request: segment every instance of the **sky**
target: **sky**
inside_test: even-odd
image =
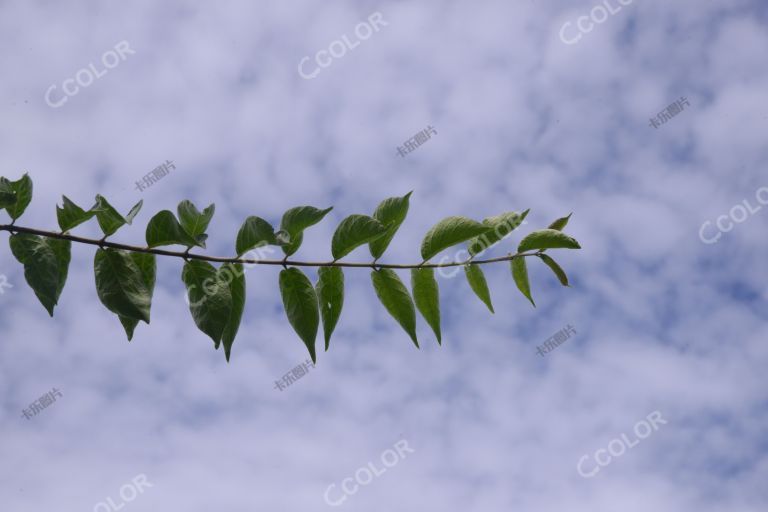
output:
[[[550,251],[570,276],[571,287],[562,287],[544,265],[530,263],[535,308],[516,290],[507,262],[485,266],[496,310],[493,316],[471,292],[462,274],[440,276],[443,346],[419,318],[419,351],[376,299],[367,269],[347,269],[345,306],[328,352],[319,352],[317,366],[282,391],[275,383],[306,361],[308,352],[287,321],[278,290],[279,266],[248,269],[246,309],[230,363],[194,325],[186,302],[178,258],[159,258],[151,325],[141,324],[129,344],[117,318],[100,304],[95,290],[92,247],[74,243],[67,285],[52,319],[38,302],[0,232],[0,317],[0,508],[6,511],[325,511],[641,511],[759,512],[768,507],[768,390],[763,372],[768,364],[768,268],[765,264],[768,216],[768,65],[768,3],[757,0],[559,0],[547,2],[270,1],[103,3],[99,2],[0,1],[0,175],[16,180],[27,171],[34,181],[34,199],[17,225],[54,230],[62,193],[86,208],[100,192],[123,213],[143,199],[143,211],[111,239],[143,246],[145,225],[153,214],[188,198],[200,207],[217,204],[205,255],[233,255],[235,235],[246,216],[258,215],[274,223],[293,205],[335,206],[324,221],[308,230],[297,258],[328,261],[334,228],[349,213],[371,214],[380,200],[412,191],[410,213],[381,262],[418,263],[421,238],[439,219],[456,214],[476,219],[529,208],[528,222],[487,254],[502,257],[525,235],[573,211],[567,230],[583,249]],[[57,400],[29,419],[22,412],[55,387]],[[135,184],[168,160],[171,172],[142,191]],[[542,354],[536,350],[562,329],[572,331],[568,340]],[[423,129],[434,130],[426,142],[406,153],[405,143]],[[72,231],[81,236],[100,237],[94,221]],[[357,249],[347,260],[369,262],[367,250]]]

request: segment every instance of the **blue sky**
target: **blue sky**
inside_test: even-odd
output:
[[[132,343],[94,293],[93,247],[74,245],[68,283],[52,320],[28,288],[2,234],[0,272],[14,286],[0,294],[0,502],[4,511],[95,510],[139,473],[153,483],[123,511],[397,510],[762,511],[766,508],[768,397],[766,390],[768,268],[765,263],[768,188],[767,3],[753,0],[606,1],[604,22],[598,1],[498,2],[230,2],[222,4],[141,1],[128,4],[0,2],[0,174],[15,179],[27,171],[35,181],[35,198],[19,225],[54,229],[61,194],[87,207],[100,192],[124,213],[141,198],[145,210],[113,239],[142,245],[147,219],[187,198],[199,205],[217,204],[206,254],[229,255],[244,217],[256,214],[276,223],[286,208],[302,204],[336,207],[323,222],[306,232],[301,259],[328,259],[334,227],[349,213],[371,213],[381,199],[414,190],[409,216],[382,261],[417,262],[420,239],[435,222],[451,214],[477,218],[531,208],[524,234],[573,211],[568,229],[584,249],[552,252],[571,277],[572,288],[562,288],[543,265],[530,267],[536,310],[516,291],[506,263],[486,268],[497,314],[493,315],[471,294],[463,276],[441,279],[443,347],[420,319],[418,351],[376,300],[367,270],[348,270],[346,304],[331,345],[308,375],[281,392],[273,382],[306,359],[306,350],[285,319],[277,285],[278,267],[249,269],[247,305],[230,364],[195,327],[184,299],[180,261],[160,258],[151,326],[139,325]],[[587,479],[576,470],[581,456],[592,456],[657,410],[667,423]],[[323,497],[330,485],[339,500],[341,482],[403,439],[414,451],[335,508]],[[311,79],[301,78],[297,66],[344,36],[355,41],[355,27],[377,12],[386,23]],[[105,73],[54,109],[44,97],[53,84],[59,102],[64,82],[91,64]],[[55,386],[64,396],[28,421],[20,411]],[[396,147],[429,125],[438,133],[415,151],[401,158]],[[177,167],[142,193],[133,184],[167,159]],[[570,323],[577,333],[543,358],[535,348]],[[682,97],[688,102],[683,111],[654,129],[650,119]],[[132,52],[106,70],[101,57],[125,40]],[[730,220],[744,200],[760,208],[738,223]],[[517,233],[492,251],[503,256],[521,238]],[[99,236],[95,222],[76,228],[77,235]],[[368,261],[362,249],[348,259]]]

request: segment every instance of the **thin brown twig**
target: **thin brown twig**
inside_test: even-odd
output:
[[[185,251],[172,251],[161,249],[135,246],[101,240],[82,237],[74,235],[18,226],[11,225],[0,225],[0,231],[7,231],[13,233],[26,233],[55,239],[68,240],[73,242],[128,251],[175,257],[187,260],[199,260],[220,263],[234,263],[251,264],[305,267],[332,267],[375,268],[404,269],[427,268],[440,268],[470,265],[479,265],[507,261],[520,257],[537,256],[536,252],[525,252],[494,258],[482,260],[475,259],[459,262],[439,263],[395,264],[379,263],[375,261],[371,263],[359,263],[332,261],[324,262],[311,262],[282,259],[278,260],[255,259],[211,256],[189,253],[189,248]]]

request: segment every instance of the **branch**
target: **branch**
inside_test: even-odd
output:
[[[274,260],[223,257],[192,254],[188,251],[172,251],[153,248],[135,246],[107,241],[103,239],[92,239],[68,234],[25,227],[9,224],[0,226],[0,231],[7,231],[11,233],[24,233],[101,247],[105,247],[133,252],[144,253],[221,263],[233,263],[305,267],[335,267],[404,269],[425,268],[440,268],[470,265],[478,265],[508,261],[521,257],[538,256],[539,251],[531,252],[523,252],[495,258],[480,260],[471,258],[461,262],[439,263],[391,264],[374,262],[368,263],[356,263],[335,261],[321,262],[311,262],[282,259]]]

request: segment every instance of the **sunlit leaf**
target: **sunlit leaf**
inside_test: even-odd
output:
[[[543,230],[535,231],[523,238],[518,247],[518,252],[522,252],[539,249],[551,249],[555,248],[578,249],[582,248],[576,240],[560,231],[552,229],[545,229]]]
[[[421,249],[422,258],[426,261],[445,249],[488,232],[490,228],[485,225],[466,217],[452,216],[442,220],[427,232],[422,242]]]
[[[332,254],[335,261],[349,254],[352,250],[373,240],[385,234],[386,230],[385,226],[375,219],[365,215],[354,214],[345,218],[339,225],[334,233],[332,240]]]
[[[439,296],[439,288],[435,277],[433,268],[417,268],[411,270],[411,280],[413,292],[413,297],[416,307],[430,326],[435,334],[439,344],[441,344],[440,309]]]
[[[535,308],[535,303],[532,298],[527,268],[527,264],[524,257],[518,257],[511,260],[511,268],[514,280],[519,290],[532,304]]]
[[[371,241],[369,245],[370,252],[373,257],[377,259],[381,257],[391,242],[407,215],[409,208],[409,198],[413,192],[408,192],[404,197],[394,197],[386,199],[379,204],[374,213],[373,217],[386,227],[387,231],[384,235]]]
[[[494,314],[489,288],[483,271],[479,265],[465,265],[464,268],[467,280],[472,290],[477,296],[488,308]]]

